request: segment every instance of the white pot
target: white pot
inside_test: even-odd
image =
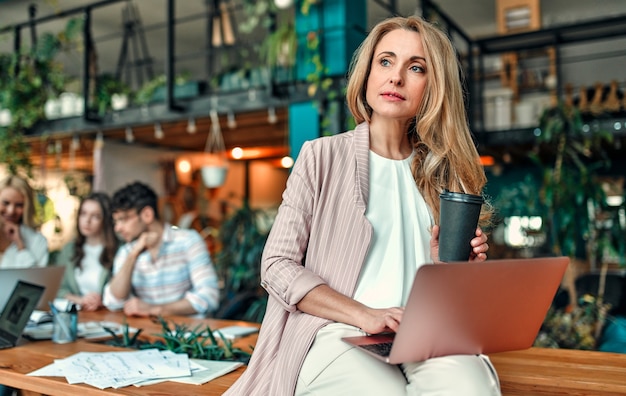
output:
[[[111,106],[113,110],[122,110],[127,108],[128,104],[128,95],[124,94],[113,94],[111,97]]]
[[[10,125],[12,120],[12,116],[9,110],[7,109],[0,109],[0,126],[6,126]]]
[[[61,116],[61,107],[60,100],[56,98],[52,98],[47,100],[44,106],[44,112],[47,119],[50,120],[58,118]]]
[[[80,114],[81,109],[77,108],[78,106],[78,102],[81,101],[81,97],[74,93],[68,92],[64,92],[59,95],[60,104],[61,116],[66,117],[74,116]]]
[[[222,166],[209,165],[201,166],[201,174],[204,185],[208,188],[213,188],[220,187],[224,182],[226,177],[227,171],[227,166],[222,165]]]

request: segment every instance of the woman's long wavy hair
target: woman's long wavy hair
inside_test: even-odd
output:
[[[100,258],[100,262],[103,267],[109,271],[112,267],[114,257],[118,247],[118,240],[115,234],[112,215],[111,202],[110,198],[104,193],[98,192],[94,192],[82,199],[78,209],[78,216],[80,216],[83,206],[86,201],[94,201],[99,205],[102,212],[102,237],[104,242],[104,246]],[[87,239],[80,231],[77,218],[76,225],[76,230],[77,234],[75,242],[73,259],[77,268],[81,268],[81,262],[85,255],[83,246]]]
[[[7,177],[0,182],[0,190],[10,187],[20,192],[24,198],[24,210],[22,216],[21,223],[36,230],[40,225],[37,220],[34,198],[35,200],[35,193],[27,180],[19,176],[12,175]]]
[[[348,106],[357,123],[371,121],[372,110],[366,101],[366,87],[376,46],[385,34],[397,29],[402,29],[419,33],[426,56],[426,71],[428,80],[422,102],[413,122],[409,126],[407,132],[416,152],[412,165],[412,170],[417,186],[431,209],[435,222],[439,222],[439,194],[445,189],[452,191],[481,195],[487,180],[476,148],[470,133],[463,99],[462,78],[462,70],[451,42],[442,31],[430,23],[417,16],[389,18],[375,26],[354,54],[349,73],[346,98]],[[482,226],[488,225],[492,212],[491,206],[485,200],[480,222]]]

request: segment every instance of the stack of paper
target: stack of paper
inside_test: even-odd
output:
[[[164,381],[175,381],[196,384],[202,384],[236,369],[243,364],[238,362],[212,362],[197,360],[190,360],[186,354],[176,354],[170,351],[160,351],[156,349],[149,349],[140,351],[95,353],[81,352],[64,359],[55,360],[54,363],[27,374],[33,376],[64,376],[70,384],[84,383],[102,389],[111,387],[118,388],[133,385],[141,386]]]

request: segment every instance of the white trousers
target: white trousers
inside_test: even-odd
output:
[[[401,395],[422,396],[501,396],[497,373],[486,355],[458,355],[435,358],[422,362],[399,365],[391,365],[378,360],[342,341],[340,337],[364,335],[362,331],[352,326],[338,323],[334,323],[323,328],[319,331],[301,369],[297,384],[295,395],[302,396],[376,395],[391,396]]]

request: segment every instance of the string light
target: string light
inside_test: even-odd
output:
[[[125,139],[127,143],[133,143],[134,141],[134,136],[132,128],[129,126],[127,126],[125,130]]]
[[[155,123],[154,130],[154,138],[160,140],[164,138],[164,133],[160,123]]]
[[[227,113],[227,124],[229,128],[230,129],[234,129],[238,126],[237,125],[234,113],[232,111]]]
[[[269,109],[268,107],[268,122],[271,124],[273,124],[277,123],[277,119],[276,112],[274,107],[270,107]]]
[[[191,117],[190,117],[188,121],[187,128],[188,129],[186,129],[189,134],[194,134],[197,132],[197,128],[195,118]]]

